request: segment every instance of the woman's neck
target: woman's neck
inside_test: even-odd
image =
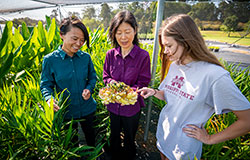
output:
[[[134,46],[133,44],[132,46],[131,46],[128,48],[121,48],[122,57],[124,58],[130,53]]]
[[[73,53],[66,49],[62,46],[62,49],[68,56],[73,57],[74,53]]]
[[[183,61],[182,63],[185,65],[192,62],[193,61],[195,60],[190,56],[187,56]]]

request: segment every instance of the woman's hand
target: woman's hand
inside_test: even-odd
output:
[[[211,144],[210,141],[210,135],[209,135],[204,127],[200,128],[194,125],[187,125],[187,127],[183,128],[183,132],[186,133],[187,136],[190,137],[194,138],[206,144]]]
[[[82,96],[84,100],[88,100],[89,99],[91,95],[90,90],[86,89],[84,89],[82,93]]]
[[[60,108],[57,104],[57,102],[53,99],[52,98],[53,103],[52,101],[53,105],[53,109],[56,113]],[[50,107],[51,103],[51,99],[48,99],[47,102],[47,103]]]
[[[117,81],[113,80],[111,80],[110,83],[111,84],[117,83]]]
[[[155,90],[151,88],[144,87],[140,89],[136,92],[140,92],[140,95],[144,98],[149,98],[147,97],[152,96],[157,92]]]
[[[224,130],[214,134],[210,135],[208,135],[208,134],[204,128],[202,128],[202,129],[196,126],[192,125],[187,125],[187,127],[183,128],[183,133],[184,131],[187,135],[188,136],[196,139],[206,144],[215,144],[229,140],[233,139],[235,138],[246,134],[249,133],[250,129],[250,122],[249,124],[250,118],[250,109],[245,110],[233,111],[233,112],[237,117],[239,119],[225,129]]]

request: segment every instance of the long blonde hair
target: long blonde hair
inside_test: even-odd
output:
[[[193,60],[198,61],[203,61],[221,66],[222,68],[223,66],[219,61],[214,54],[211,53],[207,47],[203,38],[197,26],[191,17],[185,14],[177,14],[179,15],[174,15],[166,19],[161,28],[159,34],[159,41],[161,48],[160,54],[162,61],[161,81],[162,80],[163,80],[165,75],[167,66],[169,66],[170,61],[169,61],[164,53],[164,46],[162,45],[161,38],[163,36],[171,37],[175,39],[180,46],[181,44],[184,48],[184,51],[180,58],[180,59],[179,63],[182,64],[184,59],[188,56],[190,56]]]

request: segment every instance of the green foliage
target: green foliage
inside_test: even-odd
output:
[[[103,26],[106,30],[109,26],[109,24],[112,18],[112,14],[111,9],[107,3],[103,3],[102,5],[101,3],[101,11],[99,17],[100,15],[101,20],[101,24],[103,24]]]
[[[201,26],[201,28],[200,26],[201,30],[221,30],[222,23],[219,21],[201,21],[199,25]]]
[[[237,65],[233,64],[229,64],[225,62],[224,63],[225,68],[230,72],[231,77],[236,85],[240,90],[245,97],[250,101],[250,75],[250,66],[246,67],[248,68],[242,69],[240,66],[240,64]]]
[[[27,77],[20,84],[14,83],[10,86],[4,85],[3,89],[0,92],[0,114],[1,118],[0,123],[0,148],[1,146],[0,155],[0,159],[66,159],[73,157],[87,156],[92,157],[87,159],[93,159],[98,156],[98,151],[101,147],[94,148],[82,145],[84,146],[75,147],[71,140],[75,132],[72,128],[72,122],[69,124],[64,124],[63,117],[66,106],[61,96],[56,96],[56,100],[59,102],[60,110],[54,114],[53,107],[50,107],[42,97],[39,87],[39,81],[30,75],[32,77]],[[64,125],[71,125],[67,130]],[[95,151],[91,152],[85,152],[91,149]]]
[[[193,18],[197,18],[204,21],[204,20],[207,21],[212,21],[217,20],[218,14],[217,9],[214,3],[203,2],[199,2],[192,6],[191,10],[188,14]]]
[[[84,19],[85,18],[91,19],[96,17],[96,12],[94,7],[92,6],[88,6],[81,11],[83,11],[82,15]]]
[[[234,15],[240,20],[238,21],[245,23],[249,21],[250,10],[249,9],[250,4],[249,1],[244,1],[246,2],[240,1],[232,1],[229,3],[228,3],[225,1],[221,1],[219,4],[218,11],[219,9],[219,15],[220,15],[219,19],[221,22],[225,21],[226,18],[231,16]]]
[[[14,18],[12,21],[15,27],[18,28],[18,26],[22,25],[24,23],[29,26],[35,26],[38,22],[38,20],[31,19],[28,17],[24,17],[26,18]]]
[[[226,26],[226,30],[229,34],[228,33],[228,37],[230,37],[230,32],[235,32],[238,24],[238,18],[234,15],[232,16],[230,16],[226,18],[223,24]]]
[[[105,85],[103,81],[103,77],[102,77],[104,61],[106,56],[106,52],[110,49],[111,49],[111,43],[108,39],[108,32],[103,29],[99,28],[97,28],[93,33],[90,29],[89,31],[90,39],[90,48],[85,47],[84,45],[82,49],[87,52],[91,54],[91,58],[93,62],[97,76],[97,81],[96,86],[94,90],[93,98],[96,100],[97,104],[97,119],[98,123],[96,127],[98,131],[98,139],[100,142],[104,142],[108,144],[109,144],[110,130],[110,121],[108,112],[106,108],[107,107],[102,104],[101,100],[98,95],[99,91],[99,89],[104,87]]]
[[[191,5],[187,4],[188,3],[172,2],[167,1],[165,2],[164,13],[164,19],[165,19],[170,16],[174,14],[188,14],[191,10]]]
[[[55,50],[61,42],[59,31],[54,19],[47,19],[47,24],[45,28],[40,21],[37,27],[34,27],[31,33],[24,23],[23,23],[21,31],[16,29],[14,33],[12,33],[12,22],[7,22],[2,38],[0,40],[1,47],[0,48],[0,72],[0,78],[1,82],[0,91],[0,144],[1,148],[0,155],[0,159],[67,159],[71,157],[86,157],[86,159],[94,159],[100,155],[100,152],[104,144],[102,141],[98,141],[98,145],[95,148],[84,145],[77,147],[71,142],[72,136],[76,134],[70,125],[69,129],[65,129],[65,125],[63,121],[63,117],[66,107],[63,100],[59,97],[56,98],[59,103],[59,105],[62,109],[54,114],[53,108],[48,106],[42,97],[39,86],[40,80],[41,67],[43,56]],[[94,47],[94,42],[101,41],[102,38],[100,32],[96,32],[92,37],[91,47]],[[98,140],[102,140],[101,136]],[[104,43],[105,39],[102,40]]]
[[[47,24],[47,31],[43,26],[42,21],[38,22],[38,26],[33,28],[31,33],[25,23],[23,23],[21,28],[17,29],[14,29],[14,33],[12,32],[13,22],[7,22],[0,42],[0,69],[1,73],[0,78],[0,89],[3,83],[9,84],[13,81],[15,81],[17,73],[25,74],[24,70],[28,70],[30,72],[34,72],[38,71],[41,72],[41,67],[43,56],[51,52],[56,49],[61,42],[62,42],[59,35],[59,31],[56,25],[55,19],[49,22],[49,27]]]
[[[92,30],[96,29],[96,27],[97,29],[100,24],[100,21],[96,20],[98,19],[91,18],[85,17],[87,18],[83,18],[82,21],[83,22],[85,26],[87,26]]]
[[[223,142],[218,144],[210,145],[206,145],[206,143],[203,147],[203,153],[202,157],[205,159],[213,160],[222,159],[231,159],[235,160],[242,159],[248,159],[250,155],[250,144],[249,137],[250,139],[250,134],[247,134],[247,135],[236,138],[232,140]],[[231,112],[230,113],[221,115],[214,115],[211,117],[206,125],[206,128],[209,134],[214,134],[220,131],[221,131],[229,126],[236,120],[236,116]]]

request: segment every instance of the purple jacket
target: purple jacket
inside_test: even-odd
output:
[[[103,80],[105,84],[109,83],[112,80],[123,82],[133,88],[135,91],[138,86],[138,88],[147,87],[151,79],[150,66],[150,58],[148,52],[142,49],[136,45],[134,45],[134,47],[128,55],[123,60],[120,47],[109,50],[106,55],[103,71]],[[140,111],[140,108],[145,106],[142,96],[138,96],[138,100],[135,105],[128,105],[122,106],[118,103],[114,103],[107,105],[108,110],[113,113],[119,115],[129,117],[134,115]]]

